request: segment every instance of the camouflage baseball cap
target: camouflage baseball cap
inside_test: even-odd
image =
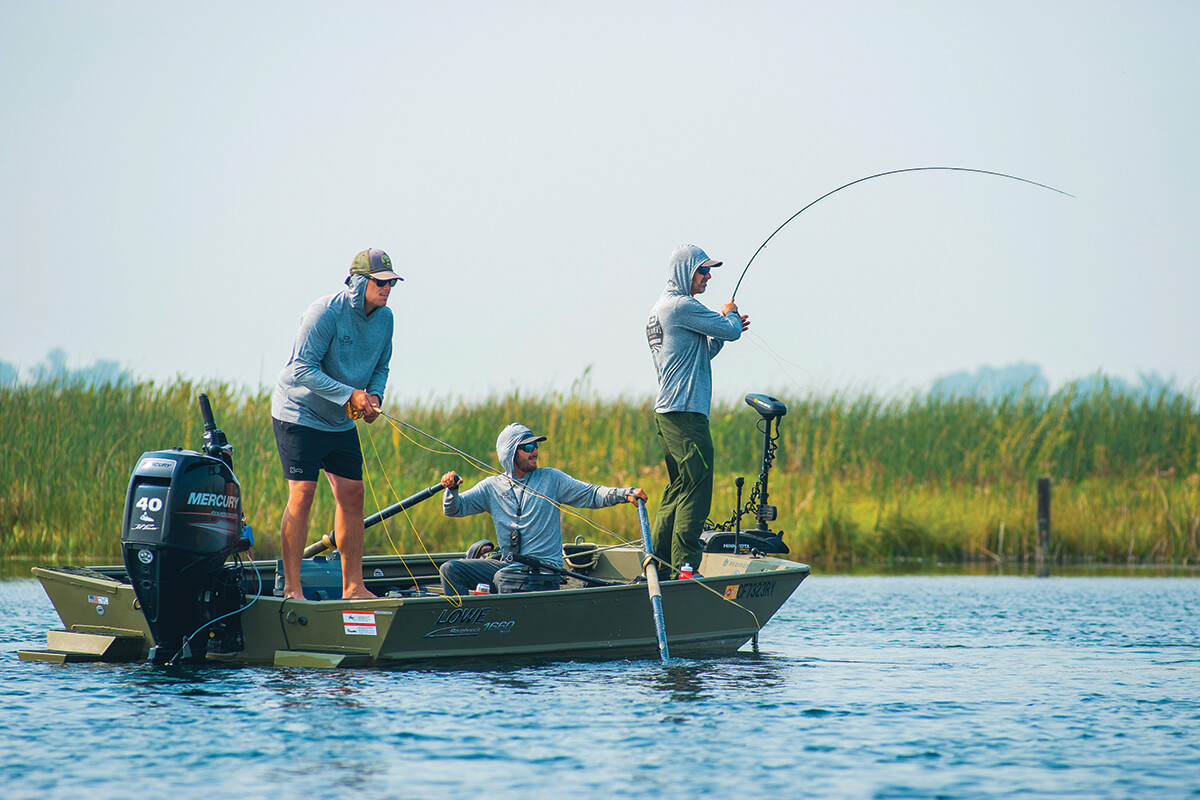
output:
[[[350,270],[350,275],[363,275],[382,280],[394,279],[401,280],[404,279],[392,271],[392,262],[388,255],[382,250],[372,248],[358,253],[354,258]]]

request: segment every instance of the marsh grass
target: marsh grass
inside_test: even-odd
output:
[[[1006,561],[1031,559],[1036,548],[1035,481],[1042,475],[1053,479],[1052,553],[1061,563],[1082,561],[1193,564],[1200,560],[1200,423],[1193,398],[1175,395],[1148,399],[1107,391],[1082,395],[1072,386],[1048,398],[1025,397],[994,403],[936,398],[882,399],[867,395],[785,398],[788,406],[769,490],[794,558],[811,562]],[[143,452],[178,446],[199,450],[202,433],[197,394],[208,393],[219,425],[232,444],[247,517],[256,531],[255,557],[274,557],[278,549],[278,522],[287,495],[271,430],[269,393],[250,394],[181,380],[174,383],[84,387],[60,384],[0,388],[0,557],[119,559],[121,518],[130,472]],[[649,401],[602,400],[580,389],[565,395],[493,397],[476,403],[426,402],[388,408],[390,414],[495,467],[495,436],[506,423],[519,421],[548,436],[541,462],[594,483],[643,486],[651,495],[651,514],[666,482]],[[376,510],[437,481],[441,473],[454,468],[471,484],[486,474],[445,447],[407,428],[383,419],[358,426],[367,466],[367,507]],[[489,518],[444,519],[437,496],[367,532],[368,552],[459,550],[475,539],[495,537]],[[719,460],[712,518],[725,521],[735,503],[734,476],[745,475],[747,495],[757,476],[762,445],[756,414],[741,402],[713,407],[712,431]],[[582,513],[564,519],[564,536],[607,544],[640,538],[632,505]],[[326,486],[314,504],[312,541],[332,524],[333,504]]]

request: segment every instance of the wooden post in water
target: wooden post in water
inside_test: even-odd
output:
[[[1037,531],[1036,558],[1039,574],[1048,569],[1048,563],[1050,552],[1050,480],[1047,476],[1037,479]]]

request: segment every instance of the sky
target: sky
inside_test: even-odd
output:
[[[945,171],[910,172],[865,181],[822,200],[783,228],[747,270],[736,299],[752,328],[713,362],[715,395],[917,391],[949,372],[1022,363],[1038,364],[1053,386],[1101,372],[1128,379],[1154,372],[1190,387],[1200,378],[1194,307],[1200,299],[1200,72],[1200,2],[941,2],[525,2],[0,2],[0,360],[28,371],[60,347],[75,368],[108,359],[151,381],[215,381],[252,390],[271,386],[290,353],[300,315],[315,298],[338,291],[356,251],[384,248],[405,280],[390,296],[396,321],[388,400],[469,400],[514,391],[539,395],[583,387],[603,397],[650,397],[657,387],[643,328],[677,244],[694,242],[722,261],[702,301],[719,308],[758,246],[787,218],[828,191],[874,173],[925,166],[953,166],[1012,174],[1069,192],[1074,198],[997,176]]]

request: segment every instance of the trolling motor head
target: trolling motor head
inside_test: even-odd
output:
[[[787,413],[786,405],[777,399],[768,395],[758,394],[747,394],[744,401],[758,412],[765,420],[769,421],[781,417]]]

